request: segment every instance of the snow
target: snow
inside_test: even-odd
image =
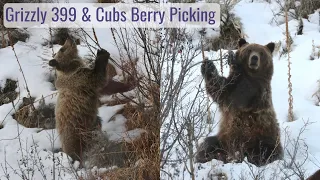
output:
[[[277,117],[281,130],[281,143],[288,151],[285,152],[283,160],[279,160],[262,167],[257,167],[247,162],[222,164],[222,162],[215,160],[202,164],[198,163],[194,164],[196,179],[218,179],[217,174],[221,173],[226,175],[227,179],[256,179],[255,175],[260,174],[257,179],[285,179],[286,175],[291,175],[289,179],[300,179],[297,175],[293,174],[294,168],[290,169],[284,166],[284,162],[290,162],[290,157],[289,152],[292,153],[294,146],[288,142],[288,139],[295,140],[299,139],[298,151],[296,159],[296,163],[301,164],[301,169],[305,170],[304,178],[308,177],[320,168],[320,143],[318,143],[320,123],[320,107],[316,105],[316,100],[312,96],[318,88],[320,60],[316,55],[315,60],[311,61],[310,56],[312,53],[312,40],[315,46],[320,46],[319,19],[319,10],[309,16],[309,20],[303,19],[304,26],[303,35],[296,35],[298,21],[293,19],[289,20],[289,30],[294,42],[290,54],[292,82],[293,108],[296,120],[292,122],[287,122],[288,108],[288,63],[286,54],[280,57],[282,47],[279,53],[274,53],[273,59],[274,65],[274,73],[272,81],[272,98]],[[246,36],[246,40],[251,43],[256,43],[264,45],[270,42],[280,42],[285,45],[285,24],[281,24],[277,25],[271,22],[278,7],[273,0],[271,4],[264,1],[253,2],[246,0],[241,0],[232,11],[241,19],[243,27],[243,32]],[[163,179],[169,179],[169,177],[174,177],[174,179],[192,179],[186,168],[190,169],[190,165],[182,163],[181,164],[167,165],[163,170],[170,174],[161,173]],[[188,88],[197,87],[201,83],[202,79],[200,72],[200,65],[194,67],[191,78],[195,78],[195,81],[189,84]],[[219,127],[215,126],[212,131],[205,130],[206,132],[199,142],[200,144],[204,137],[216,134]],[[205,52],[206,57],[218,57],[219,52]],[[218,111],[213,120],[215,123],[219,121],[220,115]],[[203,61],[201,53],[195,60],[194,63]],[[171,154],[172,161],[178,155],[174,150]],[[187,99],[194,99],[196,93],[190,93]],[[217,107],[215,103],[210,107],[213,114]],[[228,74],[228,67],[223,68],[224,75]],[[300,132],[304,127],[306,123],[309,123],[301,135]],[[181,70],[177,69],[177,73]]]

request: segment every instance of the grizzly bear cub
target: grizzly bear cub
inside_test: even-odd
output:
[[[81,160],[82,153],[87,149],[88,144],[91,140],[93,135],[93,131],[98,129],[97,121],[97,117],[99,102],[99,95],[98,90],[106,81],[106,67],[110,54],[105,50],[98,50],[95,64],[93,69],[88,68],[83,61],[78,55],[77,45],[68,38],[64,44],[60,49],[52,60],[49,61],[49,65],[57,70],[57,78],[55,84],[59,94],[55,110],[56,125],[62,145],[62,150],[74,160]]]
[[[240,39],[238,43],[239,47],[235,54],[234,58],[229,62],[230,68],[229,76],[226,78],[219,75],[217,70],[212,61],[204,61],[201,68],[201,73],[205,80],[207,93],[210,95],[214,102],[218,104],[222,117],[218,134],[215,136],[207,137],[199,147],[196,157],[196,162],[204,163],[213,159],[218,159],[226,162],[232,158],[241,161],[246,157],[250,163],[261,166],[279,159],[283,158],[283,150],[280,141],[280,131],[275,112],[273,107],[271,89],[271,81],[273,74],[273,62],[272,55],[275,45],[274,43],[270,43],[264,46],[257,44],[248,44],[245,39]]]

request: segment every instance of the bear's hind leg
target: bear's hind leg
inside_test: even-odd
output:
[[[205,138],[204,142],[200,144],[196,154],[195,161],[197,163],[204,163],[209,161],[213,159],[222,160],[220,161],[226,162],[226,155],[225,151],[221,148],[221,144],[217,136],[212,136]]]
[[[60,137],[62,145],[62,151],[72,158],[72,163],[75,161],[80,161],[81,163],[81,155],[83,147],[82,146],[81,140],[79,135],[75,133],[69,133],[65,132],[61,134],[60,133]]]
[[[276,160],[282,159],[283,157],[283,151],[282,147],[280,143],[273,143],[266,141],[260,141],[260,143],[258,143],[256,147],[251,148],[247,150],[246,154],[249,162],[259,167],[259,166],[263,166]]]

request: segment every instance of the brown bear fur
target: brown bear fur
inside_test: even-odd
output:
[[[283,150],[280,141],[280,131],[275,112],[273,107],[271,89],[271,81],[273,73],[273,66],[272,53],[274,49],[274,43],[270,43],[265,46],[257,44],[249,44],[243,39],[239,39],[239,48],[236,53],[231,67],[229,76],[226,78],[219,75],[217,70],[212,61],[204,61],[201,68],[201,71],[206,83],[206,90],[213,100],[218,104],[222,117],[218,134],[215,136],[207,137],[198,150],[196,157],[196,162],[207,162],[214,158],[228,162],[228,157],[235,158],[241,161],[246,155],[249,162],[259,166],[264,165],[275,160],[283,158]]]
[[[91,69],[85,66],[82,59],[78,55],[77,47],[75,43],[68,39],[53,59],[49,61],[49,65],[56,68],[57,72],[57,79],[55,83],[59,93],[55,111],[56,125],[62,145],[62,150],[74,160],[81,160],[82,153],[86,150],[88,144],[91,140],[93,135],[92,131],[98,128],[96,121],[98,111],[99,99],[98,89],[106,80],[106,67],[110,54],[104,50],[98,50],[94,68]]]
[[[320,178],[320,170],[317,171],[312,175],[308,178],[306,179],[309,180],[319,180]]]

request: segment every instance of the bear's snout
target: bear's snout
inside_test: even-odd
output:
[[[258,54],[256,53],[252,53],[249,58],[249,64],[248,62],[249,68],[254,69],[258,69],[260,63],[260,59]]]
[[[251,60],[250,65],[256,65],[258,62],[258,56],[255,55],[251,57]]]

